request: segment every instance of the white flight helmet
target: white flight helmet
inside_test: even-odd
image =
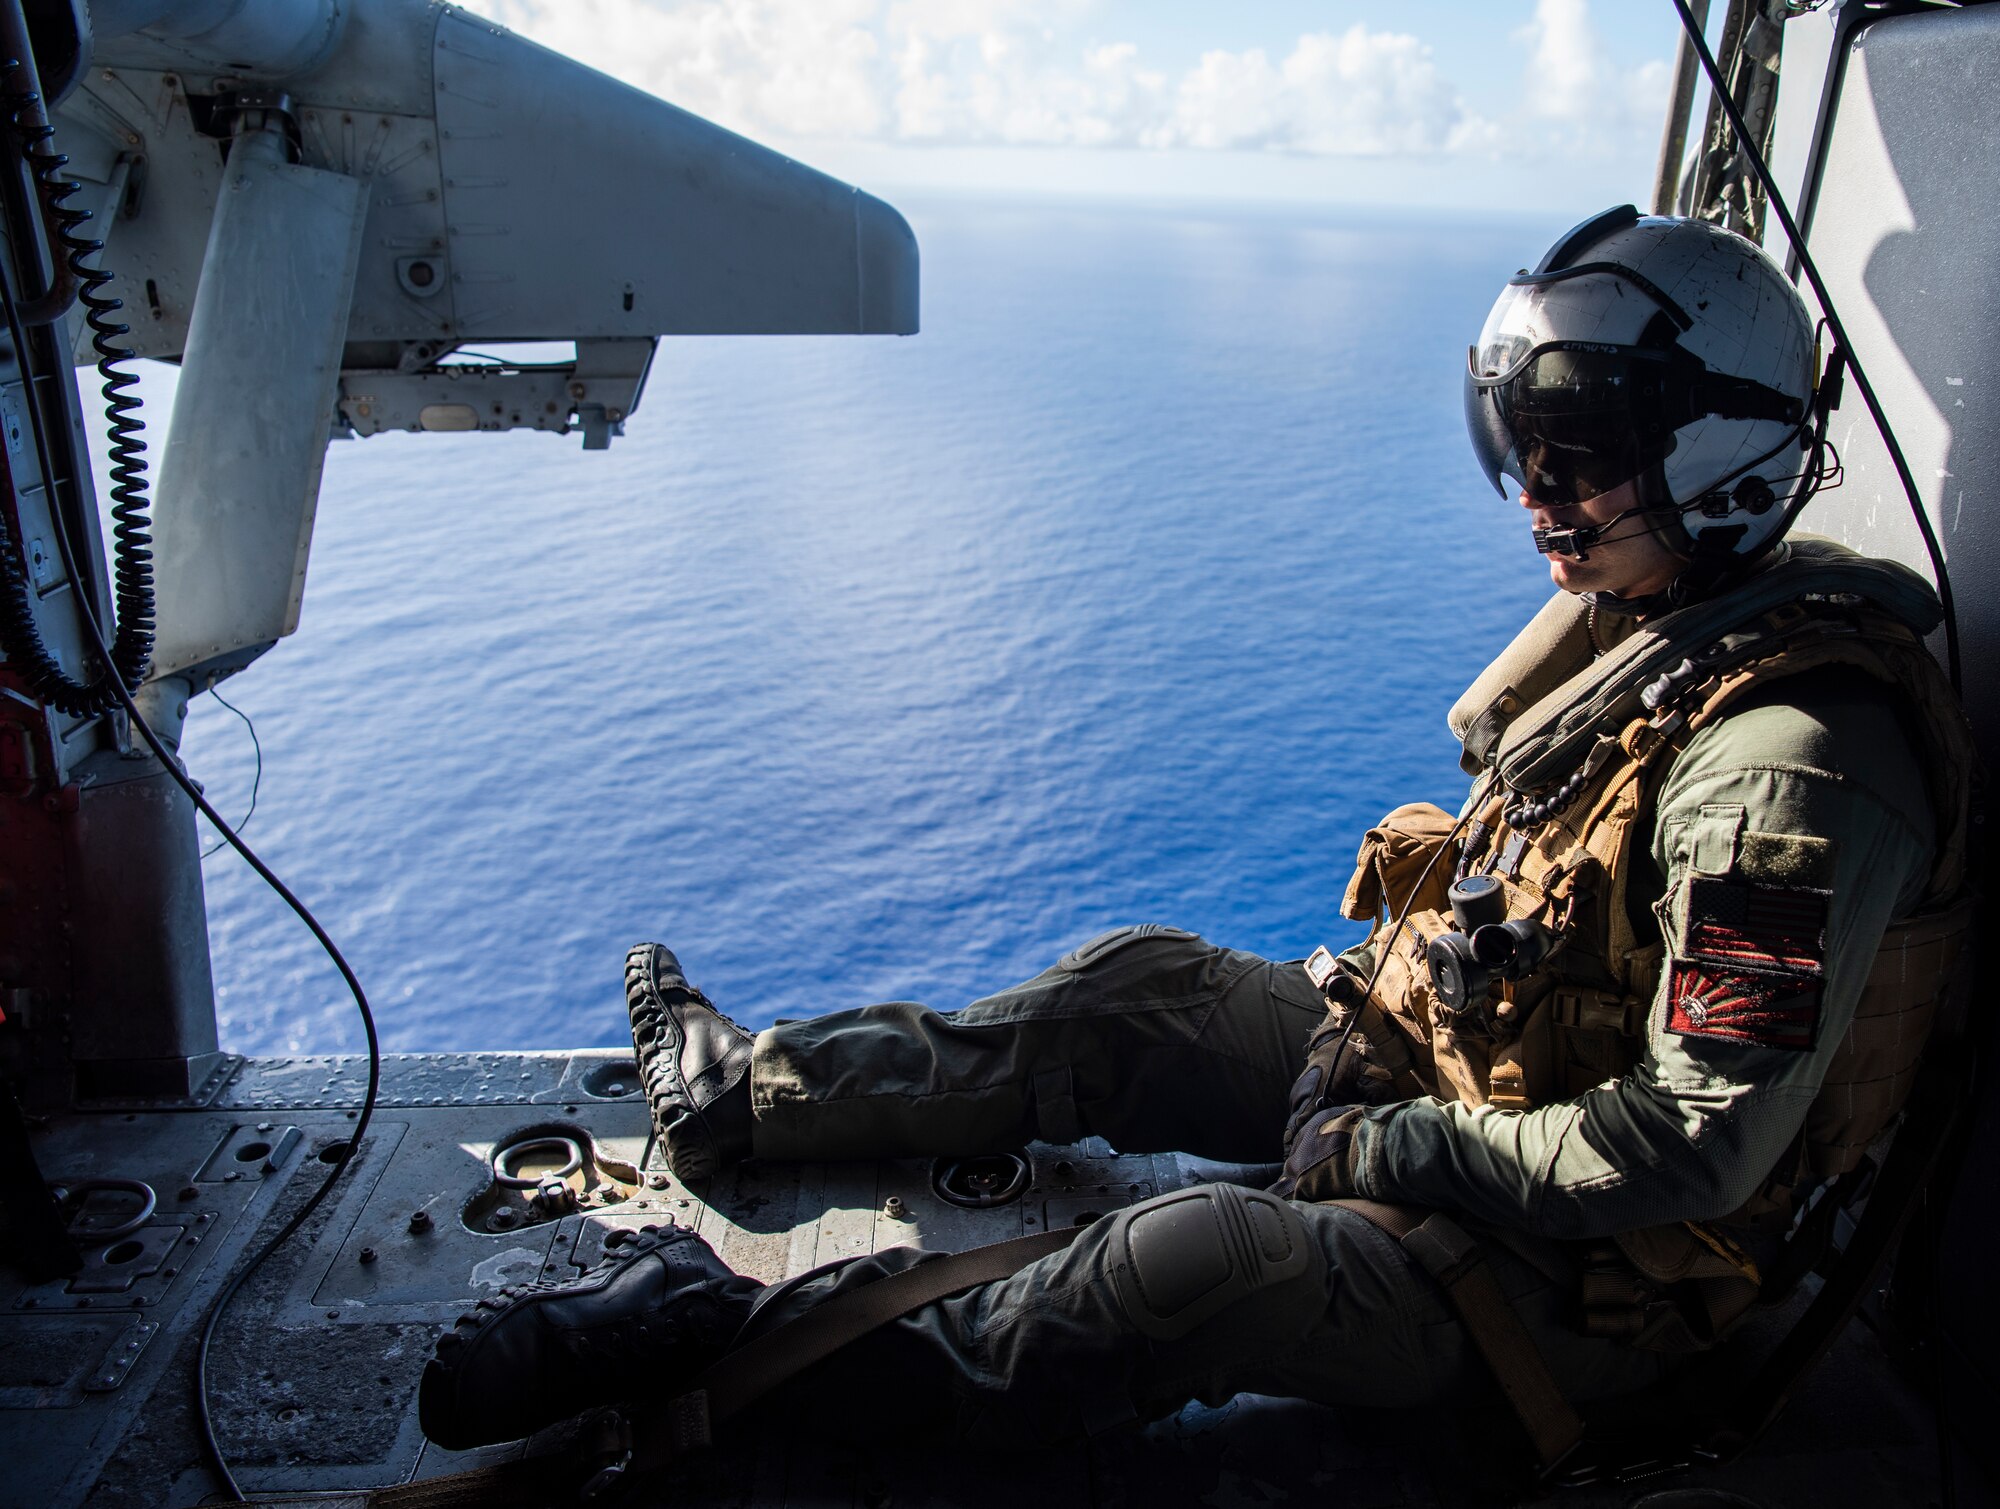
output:
[[[1637,479],[1642,523],[1621,529],[1654,528],[1699,566],[1688,585],[1712,581],[1774,546],[1817,483],[1819,468],[1814,425],[1814,327],[1795,288],[1755,244],[1699,219],[1643,216],[1628,204],[1593,217],[1561,238],[1535,269],[1510,279],[1470,351],[1464,391],[1468,429],[1483,470],[1505,497],[1507,479],[1541,503],[1576,503]],[[1579,557],[1619,521],[1610,524],[1535,531],[1539,548]]]

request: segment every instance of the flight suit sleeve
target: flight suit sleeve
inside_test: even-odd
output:
[[[1783,684],[1692,739],[1669,774],[1658,803],[1651,853],[1667,885],[1654,910],[1669,952],[1648,1022],[1646,1052],[1635,1069],[1574,1099],[1523,1112],[1421,1099],[1369,1111],[1354,1130],[1349,1181],[1367,1197],[1438,1207],[1554,1237],[1591,1237],[1673,1221],[1713,1219],[1734,1210],[1751,1195],[1791,1143],[1847,1029],[1888,920],[1915,905],[1927,880],[1933,837],[1921,766],[1888,695],[1850,689],[1807,706],[1771,699]]]

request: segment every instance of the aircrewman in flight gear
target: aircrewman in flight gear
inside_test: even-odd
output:
[[[1345,954],[1277,963],[1152,924],[1088,941],[1032,980],[948,1014],[898,1002],[747,1033],[717,1013],[658,944],[632,951],[627,989],[649,1097],[674,1170],[689,1179],[744,1157],[822,1160],[979,1153],[1097,1134],[1126,1152],[1178,1150],[1232,1162],[1284,1162],[1273,1191],[1207,1185],[1151,1199],[1086,1227],[1064,1251],[879,1326],[805,1372],[815,1422],[853,1435],[912,1428],[986,1444],[1049,1442],[1247,1391],[1341,1403],[1414,1405],[1485,1388],[1494,1327],[1531,1339],[1552,1414],[1651,1382],[1797,1276],[1794,1214],[1853,1169],[1899,1111],[1962,937],[1970,739],[1921,637],[1940,621],[1936,596],[1913,572],[1785,532],[1823,475],[1825,411],[1810,320],[1791,286],[1753,244],[1704,222],[1639,216],[1627,206],[1582,224],[1504,290],[1467,362],[1467,423],[1487,475],[1518,496],[1560,591],[1451,711],[1474,787],[1460,813],[1403,806],[1366,835],[1343,909],[1375,930]],[[603,1401],[674,1388],[722,1351],[933,1255],[890,1250],[765,1289],[729,1274],[692,1233],[669,1227],[626,1245],[618,1262],[574,1284],[524,1293],[456,1329],[424,1377],[423,1428],[451,1448],[510,1438]],[[1470,1300],[1458,1278],[1477,1268],[1485,1297]]]

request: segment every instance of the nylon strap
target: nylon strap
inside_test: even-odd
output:
[[[834,1298],[778,1326],[719,1359],[686,1392],[623,1417],[613,1410],[601,1413],[625,1432],[623,1459],[613,1473],[622,1477],[658,1469],[686,1450],[708,1445],[713,1428],[805,1369],[888,1322],[958,1292],[1010,1276],[1031,1263],[1070,1244],[1082,1228],[1048,1230],[933,1259]],[[350,1500],[357,1509],[537,1509],[579,1497],[578,1467],[572,1452],[504,1463],[377,1490]],[[327,1494],[295,1501],[324,1505]]]
[[[1439,1284],[1527,1433],[1545,1472],[1552,1470],[1577,1447],[1584,1437],[1584,1422],[1565,1400],[1539,1348],[1490,1271],[1483,1248],[1455,1222],[1441,1213],[1361,1199],[1342,1199],[1328,1202],[1352,1211],[1394,1238]]]
[[[543,1509],[572,1502],[577,1496],[579,1473],[576,1461],[567,1454],[514,1460],[409,1483],[368,1490],[336,1490],[277,1496],[258,1495],[252,1501],[262,1509],[396,1509]]]
[[[1044,1231],[940,1257],[887,1276],[817,1306],[725,1355],[710,1367],[688,1391],[666,1402],[664,1414],[638,1420],[641,1443],[634,1461],[643,1460],[657,1435],[666,1435],[673,1451],[708,1444],[712,1425],[726,1419],[808,1367],[890,1321],[963,1290],[1011,1276],[1030,1263],[1068,1246],[1081,1227]]]

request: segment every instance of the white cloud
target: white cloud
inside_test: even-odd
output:
[[[1495,129],[1469,112],[1417,37],[1356,25],[1341,33],[1307,33],[1275,64],[1263,50],[1207,53],[1177,80],[1147,65],[1130,42],[1081,47],[1069,40],[1087,0],[821,0],[469,0],[469,8],[588,64],[751,136],[962,145],[1243,149],[1326,157],[1438,154],[1493,142]]]
[[[1667,103],[1671,65],[1662,59],[1622,72],[1610,61],[1590,13],[1589,0],[1538,0],[1533,19],[1519,34],[1530,54],[1522,93],[1530,115],[1582,128],[1571,140],[1575,143],[1588,140],[1587,131],[1657,129]]]
[[[649,0],[472,0],[466,7],[566,55],[732,129],[754,135],[866,138],[880,134],[888,119],[880,85],[882,63],[877,0],[704,0],[668,5]]]
[[[1311,154],[1368,156],[1436,153],[1456,146],[1480,127],[1436,69],[1427,48],[1413,36],[1371,31],[1358,23],[1343,34],[1318,33],[1302,36],[1290,54],[1274,66],[1262,51],[1210,52],[1180,82],[1173,116],[1155,138],[1158,143],[1213,148],[1254,147]]]

